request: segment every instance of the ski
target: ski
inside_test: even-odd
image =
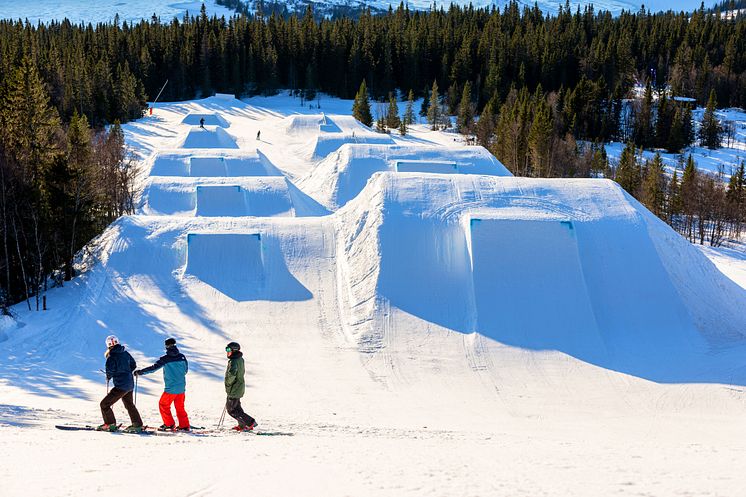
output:
[[[103,430],[98,430],[98,427],[93,425],[87,425],[65,424],[60,425],[55,425],[55,428],[65,431],[105,431]],[[122,425],[117,425],[117,432],[108,432],[110,433],[114,433],[118,432]]]

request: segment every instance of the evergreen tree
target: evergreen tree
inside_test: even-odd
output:
[[[644,96],[639,111],[635,116],[633,136],[633,140],[636,145],[645,148],[650,147],[654,142],[654,130],[652,126],[652,116],[653,98],[651,85],[649,82],[646,86]]]
[[[628,142],[622,152],[616,172],[615,177],[616,182],[626,191],[635,197],[638,197],[641,179],[640,168],[637,157],[637,150],[633,143]]]
[[[682,211],[681,188],[679,180],[678,169],[675,169],[669,186],[667,215],[669,224],[673,223],[676,217],[680,215]]]
[[[398,129],[400,126],[400,119],[398,113],[398,107],[396,99],[392,92],[389,95],[389,104],[387,113],[386,118],[386,126],[391,129]]]
[[[528,147],[530,154],[533,174],[540,177],[549,176],[550,168],[549,159],[550,143],[552,135],[552,123],[549,108],[541,95],[536,95],[534,115],[528,136]]]
[[[58,113],[50,106],[48,97],[36,67],[29,57],[25,57],[10,79],[4,97],[0,99],[0,135],[6,157],[19,168],[21,184],[30,189],[25,200],[30,200],[37,209],[46,205],[46,176],[59,152],[58,136],[61,131]]]
[[[431,126],[431,130],[437,130],[442,120],[441,113],[437,81],[434,81],[431,91],[429,101],[429,106],[427,114],[427,118],[428,122]]]
[[[699,197],[698,193],[700,180],[699,175],[694,162],[693,157],[689,155],[682,175],[681,188],[681,209],[684,216],[684,225],[682,230],[689,240],[694,240],[694,217],[699,205]]]
[[[353,117],[363,124],[369,127],[373,124],[373,118],[371,113],[369,97],[365,80],[363,80],[355,97],[352,110]]]
[[[426,88],[423,93],[424,94],[423,101],[420,108],[419,115],[424,118],[427,117],[430,106],[430,89]]]
[[[717,104],[715,90],[713,89],[710,93],[709,99],[704,113],[699,133],[700,144],[711,149],[716,149],[720,147],[722,138],[723,130],[721,125],[715,114]]]
[[[662,160],[660,154],[656,153],[654,159],[646,164],[645,172],[645,176],[642,187],[642,196],[641,201],[652,213],[659,217],[663,218],[665,213],[665,173]]]
[[[410,88],[408,95],[407,105],[404,112],[403,121],[405,124],[405,126],[409,126],[415,123],[414,104],[414,93]]]
[[[476,124],[476,136],[478,144],[486,148],[490,148],[494,136],[495,124],[495,119],[492,100],[490,100],[486,105]]]
[[[473,132],[474,124],[474,105],[472,101],[471,88],[471,83],[467,81],[464,87],[459,107],[457,122],[457,130],[463,134],[470,134]]]

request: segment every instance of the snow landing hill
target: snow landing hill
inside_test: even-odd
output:
[[[407,137],[374,133],[348,116],[351,102],[326,100],[323,113],[301,109],[290,97],[255,98],[245,102],[218,96],[198,101],[158,105],[154,115],[126,125],[127,141],[143,160],[142,192],[137,213],[114,222],[90,247],[82,262],[89,268],[72,282],[48,292],[49,312],[30,312],[16,305],[17,323],[6,324],[0,351],[0,486],[3,495],[222,495],[240,488],[258,495],[486,496],[741,495],[746,481],[741,465],[746,451],[746,290],[721,274],[708,259],[609,180],[516,179],[482,147],[465,146],[450,135],[415,126]],[[245,406],[265,430],[294,434],[283,438],[243,435],[149,437],[54,430],[59,422],[96,423],[100,416],[104,337],[116,333],[143,367],[161,355],[164,339],[173,336],[189,359],[187,406],[193,425],[214,426],[222,409],[226,342],[241,342],[248,367]],[[160,425],[157,402],[163,384],[158,374],[141,378],[137,402],[147,424]],[[118,421],[127,423],[125,411],[117,405]]]

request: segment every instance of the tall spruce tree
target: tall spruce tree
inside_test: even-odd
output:
[[[22,184],[29,189],[30,197],[25,196],[25,200],[29,200],[38,208],[45,205],[47,192],[46,176],[60,150],[58,137],[61,131],[59,116],[56,110],[51,107],[42,81],[35,65],[29,57],[25,57],[20,65],[11,76],[4,97],[0,99],[0,132],[6,157],[17,166]]]
[[[401,121],[399,117],[397,101],[393,93],[389,93],[389,103],[386,118],[386,126],[391,129],[399,129]]]
[[[723,133],[723,129],[715,114],[717,104],[715,90],[713,89],[710,94],[704,114],[699,132],[699,137],[701,145],[712,149],[716,149],[720,147]]]
[[[437,130],[441,123],[442,119],[439,92],[437,81],[434,81],[431,89],[429,101],[429,106],[427,114],[427,118],[432,130]]]
[[[485,106],[476,124],[475,131],[478,144],[486,148],[490,148],[494,136],[495,124],[495,118],[492,99]]]
[[[653,97],[651,85],[649,81],[646,86],[644,95],[639,110],[635,116],[633,136],[634,143],[638,146],[645,148],[652,146],[654,142],[655,133],[652,122]]]
[[[457,121],[457,131],[463,134],[470,134],[473,132],[474,124],[474,104],[472,101],[471,84],[468,80],[464,86],[459,107]]]
[[[645,176],[642,187],[642,202],[652,213],[661,218],[664,218],[665,212],[665,173],[662,160],[660,154],[656,153],[654,159],[646,163],[645,172]]]
[[[414,104],[414,93],[410,88],[408,95],[407,103],[404,114],[403,119],[406,126],[409,126],[415,123]]]
[[[637,150],[635,146],[632,142],[628,142],[621,154],[615,177],[616,182],[630,194],[635,197],[639,196],[639,191],[641,179],[640,168],[637,157]]]
[[[373,119],[371,111],[369,98],[365,79],[363,80],[355,97],[352,110],[353,117],[363,124],[369,127],[373,125]]]

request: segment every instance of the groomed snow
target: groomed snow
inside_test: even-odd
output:
[[[9,495],[45,495],[221,495],[238,491],[261,495],[479,496],[740,495],[746,480],[738,465],[746,451],[746,366],[746,289],[721,273],[699,249],[689,244],[610,181],[514,178],[487,152],[416,124],[408,137],[390,136],[384,142],[347,142],[322,157],[309,156],[307,146],[328,132],[374,140],[349,118],[350,101],[321,99],[323,115],[286,96],[239,101],[222,98],[158,105],[154,115],[124,126],[127,139],[143,162],[142,188],[137,214],[115,221],[84,253],[89,269],[64,287],[49,290],[47,312],[30,312],[18,304],[16,323],[2,322],[0,330],[0,488]],[[99,423],[104,337],[117,333],[142,367],[161,355],[165,337],[174,336],[190,361],[186,407],[194,425],[214,426],[222,412],[226,342],[237,340],[245,350],[247,393],[242,402],[264,430],[282,434],[270,437],[229,433],[208,436],[143,437],[54,430],[57,422]],[[216,113],[227,121],[236,149],[179,148],[196,126],[181,123],[188,114]],[[160,425],[157,404],[163,382],[158,374],[140,378],[137,402],[147,424]],[[722,268],[736,257],[722,250],[709,254]],[[128,422],[122,407],[115,407],[119,422]],[[443,165],[456,164],[456,170],[444,175]]]

